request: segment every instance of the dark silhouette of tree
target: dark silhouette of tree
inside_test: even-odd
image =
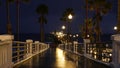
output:
[[[87,29],[88,33],[87,31],[88,34],[87,35],[89,35],[89,37],[88,38],[92,41],[90,42],[94,42],[95,41],[94,36],[94,29],[92,28],[94,28],[93,24],[92,19],[89,19],[84,21],[88,23],[87,24],[88,31]],[[80,24],[80,32],[81,34],[80,35],[83,39],[86,38],[86,30],[86,26],[85,28],[86,24],[84,23],[82,24]]]
[[[9,6],[12,1],[13,3],[13,0],[6,0],[6,9],[7,21],[7,32],[8,34],[12,34],[12,27],[10,18],[10,14],[9,10],[10,12]]]
[[[17,29],[16,27],[17,36],[17,40],[19,40],[19,34],[20,30],[19,32],[20,28],[20,4],[21,2],[26,3],[27,3],[31,0],[6,0],[6,2],[7,8],[6,6],[7,10],[7,15],[8,21],[7,28],[8,34],[11,34],[12,33],[11,30],[10,15],[9,12],[9,3],[13,3],[16,2],[16,19],[17,17],[16,23]]]
[[[120,35],[120,8],[119,10],[120,6],[120,0],[118,0],[118,17],[117,15],[118,19],[117,28],[118,26],[117,30],[117,34],[118,32]]]
[[[47,22],[46,16],[48,13],[48,6],[44,4],[42,4],[38,6],[36,10],[37,14],[39,14],[39,16],[38,20],[40,24],[40,39],[41,37],[40,41],[43,42],[44,42],[44,24],[48,23]]]
[[[31,0],[15,0],[16,2],[16,9],[17,15],[16,13],[17,21],[17,26],[16,24],[17,28],[16,27],[17,31],[16,29],[17,32],[17,40],[19,40],[20,28],[20,4],[21,2],[26,3],[27,3]]]
[[[107,14],[111,9],[112,8],[112,4],[106,0],[88,0],[88,6],[89,10],[94,11],[95,11],[95,15],[94,15],[93,19],[95,30],[94,29],[96,36],[96,41],[99,42],[101,41],[101,37],[100,39],[101,33],[100,22],[102,21],[103,15]]]

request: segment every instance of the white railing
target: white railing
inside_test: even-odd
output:
[[[60,48],[68,52],[71,52],[78,55],[83,56],[90,59],[94,60],[94,61],[102,63],[106,65],[110,65],[110,62],[112,62],[112,47],[111,43],[107,44],[108,43],[86,43],[88,44],[82,43],[74,43],[72,44],[60,44],[59,47]]]
[[[33,42],[33,40],[26,40],[26,42],[17,41],[13,41],[13,38],[15,38],[11,35],[0,35],[0,68],[11,68],[18,64],[19,64],[28,59],[32,57],[37,54],[41,53],[45,51],[49,48],[49,45],[44,43],[42,43],[38,41]]]
[[[58,47],[66,51],[71,52],[75,54],[82,55],[84,54],[84,44],[82,43],[73,43],[75,44],[69,43],[71,44],[60,44]]]
[[[109,63],[112,62],[112,44],[110,43],[88,43],[86,47],[87,52],[86,50],[87,54],[87,56],[89,56],[91,58],[102,61],[103,62]]]
[[[12,66],[14,66],[21,63],[22,62],[34,56],[35,55],[45,51],[49,48],[49,45],[44,43],[40,43],[39,41],[35,41],[34,44],[32,40],[26,40],[26,42],[14,41],[13,42],[13,59],[14,65]]]
[[[0,68],[12,68],[12,42],[13,36],[9,35],[0,35]]]

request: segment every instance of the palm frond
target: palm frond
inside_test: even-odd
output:
[[[38,6],[36,10],[37,13],[43,15],[48,14],[48,7],[44,4],[42,4]]]

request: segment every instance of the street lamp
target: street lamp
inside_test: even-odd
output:
[[[80,35],[76,34],[77,37]]]
[[[117,26],[114,26],[115,35],[117,32],[117,28],[118,30]]]
[[[70,20],[74,17],[70,14],[68,16],[69,21]]]
[[[88,39],[90,36],[91,35],[87,35]]]
[[[70,32],[70,23],[73,17],[72,14],[69,14],[68,17],[68,22],[67,33],[68,31],[67,35],[67,39],[68,41],[66,42],[69,42],[70,38],[69,36]]]
[[[62,29],[64,30],[66,28],[63,24]]]
[[[117,30],[117,26],[114,26],[114,30],[116,31]]]

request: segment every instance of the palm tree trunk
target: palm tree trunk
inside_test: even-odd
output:
[[[100,25],[99,12],[98,8],[96,8],[96,12],[97,18],[96,19],[97,27],[98,31],[97,29],[98,33],[97,31],[97,38],[96,36],[97,40],[95,41],[100,42],[101,42],[101,36]]]
[[[17,15],[16,13],[17,17],[16,15],[17,21],[16,25],[17,23],[16,27],[17,26],[16,28],[17,30],[16,29],[17,33],[17,39],[19,42],[19,28],[20,24],[19,26],[20,22],[19,24],[20,13],[19,15],[20,7],[19,0],[17,0],[16,3],[16,9]]]
[[[43,22],[44,17],[43,16],[45,15],[41,15],[40,19],[41,17],[40,24],[40,41],[43,42],[44,42],[44,22],[43,24],[44,20]]]
[[[120,35],[120,8],[119,10],[120,6],[120,0],[118,0],[118,19],[117,28],[118,26],[117,33],[119,33]]]
[[[44,25],[41,21],[40,26],[40,41],[43,42],[44,42]]]
[[[45,35],[44,28],[44,24],[43,22],[43,26],[42,29],[43,27],[42,35],[43,41],[42,42],[46,41],[45,40]]]
[[[86,0],[86,29],[85,27],[86,31],[85,34],[85,38],[87,38],[88,30],[88,0]]]
[[[8,34],[12,34],[11,24],[10,20],[9,7],[9,2],[10,1],[6,0],[6,6],[7,18],[7,32]]]

